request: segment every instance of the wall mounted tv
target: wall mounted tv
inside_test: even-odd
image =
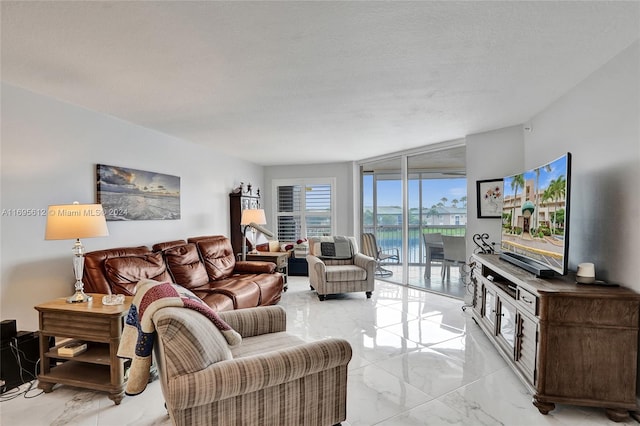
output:
[[[571,154],[567,153],[561,157],[540,166],[503,179],[503,201],[501,247],[501,258],[525,269],[540,277],[548,277],[556,274],[566,275],[568,267]]]

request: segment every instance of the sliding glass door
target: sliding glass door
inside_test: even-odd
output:
[[[442,273],[445,267],[441,261],[437,263],[427,260],[428,239],[425,234],[465,235],[467,211],[466,200],[466,179],[464,175],[464,147],[434,152],[427,152],[380,160],[362,164],[362,232],[373,233],[376,237],[379,248],[387,253],[395,251],[399,252],[399,261],[388,260],[382,267],[393,273],[381,279],[460,297],[464,296],[463,278],[456,269],[445,277]]]
[[[402,204],[402,176],[400,172],[400,159],[396,158],[375,164],[371,163],[362,168],[362,180],[363,196],[362,215],[363,233],[371,233],[375,235],[378,247],[383,253],[396,256],[391,258],[382,265],[386,272],[382,278],[393,282],[402,283],[402,261],[403,257],[402,242],[403,209]]]

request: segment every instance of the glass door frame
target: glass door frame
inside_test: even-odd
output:
[[[364,220],[363,215],[364,205],[364,167],[369,164],[379,161],[400,159],[400,171],[402,199],[402,218],[401,237],[402,249],[401,253],[402,281],[399,283],[395,280],[391,280],[388,278],[376,278],[381,280],[394,282],[405,286],[409,286],[409,206],[409,158],[417,155],[433,153],[466,146],[464,139],[433,145],[427,148],[422,148],[363,160],[356,162],[359,175],[359,181],[360,204],[358,208],[359,214],[359,229],[360,233],[364,233]],[[377,196],[376,191],[374,188],[373,199],[373,209],[375,215],[377,208]],[[378,219],[374,216],[374,230]]]

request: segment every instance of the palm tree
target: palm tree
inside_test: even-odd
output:
[[[448,201],[448,198],[444,197],[443,197],[439,200],[442,202],[442,206],[445,206],[447,201]]]
[[[460,202],[463,203],[463,207],[466,207],[467,199],[467,198],[468,197],[464,196],[460,198]]]
[[[514,192],[513,207],[512,217],[512,221],[517,217],[515,211],[516,207],[517,193],[519,188],[524,188],[525,182],[524,178],[524,174],[520,174],[513,176],[511,183],[511,188]],[[512,222],[512,229],[513,229],[517,223],[514,225]]]
[[[451,205],[452,204],[454,208],[457,208],[457,205],[459,201],[458,199],[454,199],[451,201]]]
[[[537,229],[538,227],[540,206],[539,208],[540,199],[539,194],[540,190],[539,185],[539,180],[541,168],[536,168],[535,171],[536,176],[534,192],[534,204],[536,209],[536,213],[534,219],[534,228]],[[551,166],[552,165],[548,164],[543,167],[546,172],[551,172],[552,170]]]
[[[553,200],[554,196],[553,191],[555,190],[554,189],[550,182],[549,186],[548,186],[544,191],[541,198],[541,202],[544,203],[548,201],[549,200]],[[551,212],[549,212],[549,216],[551,216]]]
[[[566,180],[563,174],[558,177],[550,183],[549,187],[553,188],[551,193],[553,197],[554,203],[554,213],[552,223],[552,235],[555,235],[556,220],[555,213],[557,209],[557,205],[559,200],[564,198],[566,195]]]

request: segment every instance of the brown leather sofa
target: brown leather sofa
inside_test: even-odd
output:
[[[205,236],[154,244],[151,250],[147,246],[116,248],[96,251],[85,254],[84,283],[84,291],[93,293],[133,295],[138,281],[145,278],[179,284],[190,290],[216,311],[222,311],[276,304],[280,300],[283,289],[283,276],[275,271],[275,264],[268,262],[246,261],[236,261],[230,241],[226,236]]]

